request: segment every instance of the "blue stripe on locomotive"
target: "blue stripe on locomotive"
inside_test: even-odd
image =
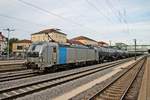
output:
[[[59,47],[59,64],[65,64],[66,62],[67,56],[66,58],[67,52],[67,48],[65,47]]]

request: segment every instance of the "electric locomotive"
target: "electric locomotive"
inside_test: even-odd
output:
[[[101,63],[105,61],[105,60],[108,61],[118,60],[119,59],[128,57],[128,53],[124,51],[110,48],[98,47],[87,46],[79,45],[71,45],[61,44],[53,42],[48,42],[44,41],[42,42],[38,42],[32,43],[27,52],[27,59],[26,66],[29,68],[35,69],[40,71],[51,70],[55,70],[61,67],[70,67],[68,66],[62,66],[65,65],[76,66],[81,65],[92,64]]]

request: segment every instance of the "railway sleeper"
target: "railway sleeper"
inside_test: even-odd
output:
[[[112,90],[107,90],[103,92],[106,93],[110,93],[114,94],[114,91]],[[121,94],[121,92],[116,93],[119,94]]]
[[[97,97],[99,97],[99,100],[119,100],[121,98],[117,95],[111,96],[103,94],[99,94],[101,95]]]
[[[118,95],[116,96],[121,95],[123,94],[120,92],[110,92],[112,93],[108,92],[106,92],[102,94],[105,94],[103,95],[113,96]]]
[[[133,98],[137,98],[137,96],[133,95],[130,95],[124,99],[127,100],[133,100]]]
[[[114,85],[109,88],[110,89],[121,89],[126,85]]]
[[[125,91],[121,90],[116,90],[113,92],[102,92],[105,94],[110,94],[108,93],[113,94],[121,94]]]
[[[109,88],[109,90],[113,91],[117,91],[121,92],[125,87],[121,87],[123,88]]]

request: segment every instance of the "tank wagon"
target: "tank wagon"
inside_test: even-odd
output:
[[[93,47],[77,45],[68,45],[60,44],[53,42],[34,42],[36,43],[32,43],[27,52],[27,59],[26,66],[29,68],[35,69],[40,71],[55,70],[61,67],[69,67],[64,65],[77,66],[89,64],[103,63],[106,59],[106,61],[118,60],[116,59],[126,58],[132,55],[125,51],[118,50],[110,48],[98,47]]]

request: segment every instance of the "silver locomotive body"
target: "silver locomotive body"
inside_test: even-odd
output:
[[[52,65],[57,63],[57,59],[55,58],[57,58],[56,49],[58,48],[58,44],[57,43],[41,42],[35,42],[37,43],[33,43],[29,48],[27,54],[27,62],[26,64],[28,68],[37,69],[44,70],[45,67],[52,66]]]

